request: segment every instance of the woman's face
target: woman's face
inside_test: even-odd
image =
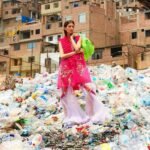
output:
[[[74,24],[73,23],[69,23],[67,26],[66,28],[65,26],[65,30],[66,30],[68,35],[73,34],[74,30]]]

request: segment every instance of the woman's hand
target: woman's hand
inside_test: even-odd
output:
[[[70,38],[74,40],[74,38],[78,35],[74,33],[72,34],[71,34]]]
[[[75,38],[75,37],[78,35],[73,33],[70,38],[71,40],[72,45],[76,53],[80,52],[81,44],[81,39],[80,36],[77,42]]]
[[[80,53],[80,49],[76,50],[75,49],[75,53]]]
[[[81,48],[80,49],[75,51],[77,53],[83,53],[84,50]]]
[[[84,49],[80,48],[80,52],[83,53],[84,51]]]

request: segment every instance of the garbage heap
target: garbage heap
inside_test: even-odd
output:
[[[60,101],[60,91],[56,88],[57,78],[57,72],[51,74],[45,73],[36,75],[34,79],[28,78],[23,78],[21,82],[15,82],[15,89],[3,90],[0,93],[0,150],[48,150],[52,149],[63,150],[69,149],[86,150],[150,150],[150,121],[149,117],[150,111],[150,68],[140,71],[130,68],[123,69],[121,66],[112,67],[108,65],[100,65],[100,66],[89,67],[93,83],[96,85],[96,91],[98,99],[103,102],[106,106],[110,108],[113,117],[111,121],[103,124],[95,124],[75,125],[70,128],[65,128],[62,123],[63,119],[63,112]],[[80,105],[84,105],[84,93],[79,91],[78,96]]]
[[[14,89],[15,87],[15,83],[18,83],[16,82],[21,83],[22,83],[22,79],[19,77],[11,75],[0,75],[0,91],[11,89]]]

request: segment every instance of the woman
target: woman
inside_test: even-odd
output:
[[[104,111],[104,107],[103,104],[97,101],[95,93],[87,84],[87,83],[91,83],[91,80],[89,72],[85,62],[83,54],[83,50],[81,48],[81,37],[74,34],[74,28],[75,24],[74,21],[70,20],[64,23],[64,32],[65,36],[60,39],[59,42],[59,48],[61,60],[59,69],[58,78],[58,88],[62,90],[61,101],[64,111],[65,116],[64,121],[64,123],[70,124],[78,124],[88,122],[88,121],[97,122],[101,121],[101,122],[105,121],[106,117],[106,115],[103,116],[102,114],[97,115],[97,113],[100,107],[102,108],[101,111]],[[75,90],[79,90],[80,89],[84,90],[87,92],[86,105],[86,111],[83,110],[78,103],[77,98],[74,93]]]

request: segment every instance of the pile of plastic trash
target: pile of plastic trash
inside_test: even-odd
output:
[[[63,117],[63,111],[60,102],[60,91],[58,91],[56,86],[57,78],[57,72],[52,74],[45,73],[36,75],[34,79],[24,78],[20,82],[16,82],[14,90],[4,90],[0,92],[0,150],[43,150],[58,149],[62,150],[71,149],[118,150],[150,150],[150,121],[149,117],[150,111],[150,68],[140,71],[130,68],[123,69],[122,67],[118,66],[113,67],[106,65],[101,65],[99,66],[89,67],[93,82],[96,86],[96,92],[99,100],[103,102],[106,106],[110,108],[113,118],[110,122],[105,122],[105,124],[79,125],[75,125],[71,128],[65,128],[62,123]],[[80,104],[84,106],[84,93],[80,92],[78,96]]]
[[[20,84],[22,81],[22,79],[16,76],[8,75],[4,76],[6,75],[0,75],[0,91],[4,90],[13,89],[15,88],[15,83],[19,82]]]

